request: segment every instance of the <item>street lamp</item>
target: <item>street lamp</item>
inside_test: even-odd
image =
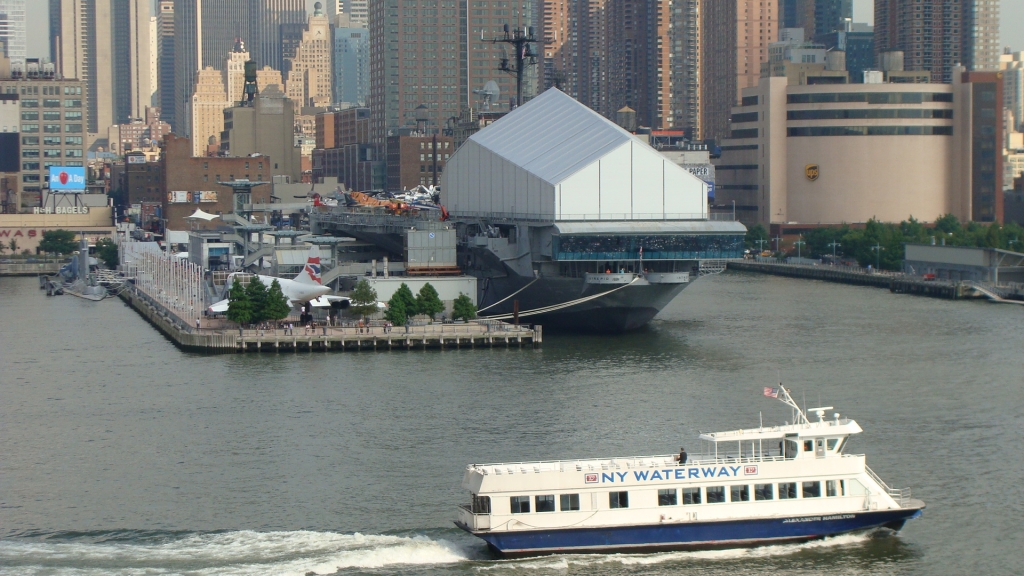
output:
[[[836,262],[836,249],[837,247],[841,247],[841,244],[835,241],[827,245],[833,247],[833,258],[832,265],[834,266]]]
[[[773,238],[776,244],[776,252],[779,252],[780,248],[780,245],[781,237],[777,235],[777,236]]]
[[[807,243],[802,240],[802,234],[794,244],[798,247],[798,259],[801,259],[801,246]]]
[[[764,251],[763,250],[763,244],[769,241],[762,238],[759,238],[755,241],[758,243],[759,247],[759,254]]]
[[[886,248],[881,247],[879,243],[876,243],[876,246],[871,247],[872,250],[876,252],[876,270],[880,270],[880,252]]]

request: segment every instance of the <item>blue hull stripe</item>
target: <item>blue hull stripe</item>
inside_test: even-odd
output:
[[[898,509],[890,510],[800,517],[658,524],[650,525],[497,532],[472,532],[503,554],[517,555],[574,552],[694,549],[751,545],[770,542],[807,540],[882,527],[888,525],[897,531],[905,520],[918,517],[921,513],[920,509]]]

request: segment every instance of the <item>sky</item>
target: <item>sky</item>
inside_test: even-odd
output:
[[[1024,0],[1002,0],[1001,11],[1001,43],[1005,46],[1010,46],[1014,52],[1019,51],[1024,51]],[[42,31],[48,30],[48,3],[41,0],[27,0],[27,30]],[[47,34],[31,34],[28,39],[28,57],[48,57],[49,53]],[[873,0],[854,0],[854,21],[871,23],[873,19]],[[315,0],[306,0],[310,12]]]

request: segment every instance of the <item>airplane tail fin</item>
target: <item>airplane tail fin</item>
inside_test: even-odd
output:
[[[294,279],[294,281],[305,284],[310,284],[321,285],[321,271],[319,249],[318,245],[312,245],[307,260],[307,262],[303,269]]]

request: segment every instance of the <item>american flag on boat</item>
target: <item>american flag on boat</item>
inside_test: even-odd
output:
[[[767,387],[763,387],[763,394],[764,396],[777,399],[779,394],[779,388]]]

